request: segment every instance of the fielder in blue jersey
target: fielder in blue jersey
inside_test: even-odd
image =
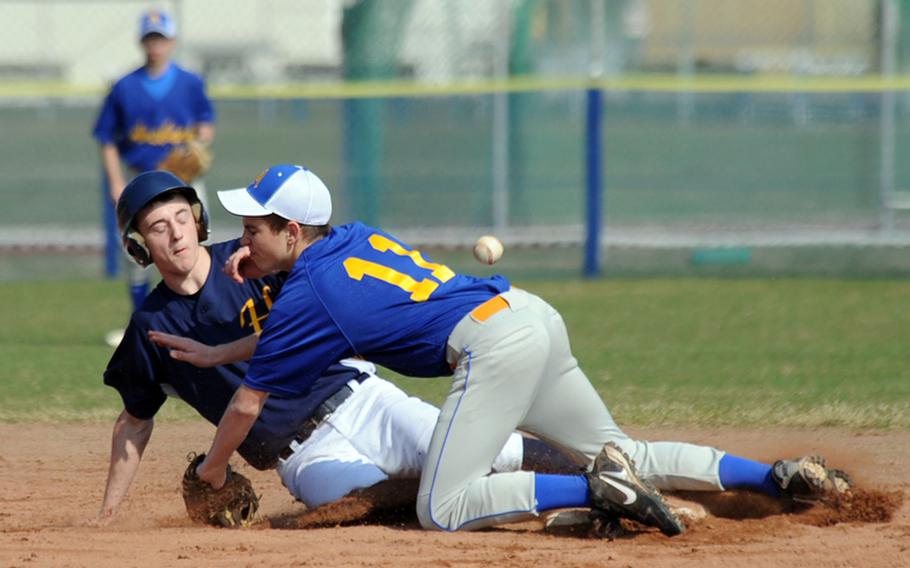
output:
[[[729,455],[710,447],[670,442],[649,443],[630,439],[617,425],[572,355],[565,325],[557,311],[537,296],[513,287],[504,277],[478,278],[456,273],[382,231],[359,223],[335,227],[329,225],[332,208],[329,190],[313,172],[299,166],[281,165],[268,168],[247,187],[218,193],[220,202],[229,212],[243,217],[243,246],[227,264],[237,280],[288,270],[288,277],[266,323],[245,378],[223,416],[207,457],[197,468],[198,476],[218,489],[224,482],[227,461],[273,396],[288,397],[307,391],[335,360],[360,355],[409,376],[452,376],[452,385],[436,422],[421,476],[417,512],[424,528],[452,531],[523,520],[549,510],[568,507],[589,507],[607,518],[626,517],[657,528],[670,537],[683,532],[684,526],[650,482],[672,489],[749,488],[774,495],[813,498],[850,487],[845,475],[827,469],[823,459],[813,456],[766,465]],[[490,467],[499,449],[516,428],[528,431],[562,449],[589,471],[582,475],[552,475],[529,472],[492,472]]]
[[[208,232],[208,217],[193,188],[167,172],[153,171],[138,175],[123,192],[117,208],[127,252],[139,263],[154,262],[163,279],[132,317],[124,337],[107,366],[103,381],[120,393],[124,408],[114,426],[109,475],[98,521],[106,522],[113,516],[131,484],[152,431],[154,417],[168,396],[181,398],[212,424],[217,424],[248,369],[248,360],[286,276],[271,275],[237,285],[220,269],[240,245],[236,240],[202,247]],[[272,396],[237,450],[248,463],[259,469],[275,468],[290,493],[311,508],[333,501],[355,490],[371,487],[390,478],[417,478],[439,410],[377,377],[373,364],[360,360],[343,360],[322,371],[310,387],[288,397]],[[511,471],[523,467],[571,469],[571,464],[539,442],[515,435],[509,437],[492,467],[497,471]],[[382,442],[392,436],[397,442],[393,449]],[[217,348],[203,348],[203,344],[224,344]]]
[[[140,23],[140,42],[145,55],[145,64],[116,81],[103,103],[93,130],[93,136],[100,146],[102,166],[110,198],[105,207],[106,225],[116,234],[113,208],[125,186],[123,163],[132,175],[155,169],[173,148],[193,140],[209,145],[214,139],[215,113],[202,79],[197,75],[182,68],[171,60],[176,40],[176,23],[167,12],[153,10],[143,14]],[[148,291],[148,277],[132,268],[130,290],[134,309],[139,307]]]

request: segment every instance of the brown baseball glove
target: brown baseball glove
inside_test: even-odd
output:
[[[220,489],[216,490],[208,483],[200,479],[196,472],[196,468],[205,459],[205,454],[196,455],[191,453],[188,457],[190,462],[184,474],[182,484],[182,493],[189,517],[194,521],[208,524],[219,527],[234,528],[248,527],[254,523],[259,506],[259,500],[249,479],[241,474],[234,472],[228,466],[226,484]]]
[[[158,165],[158,169],[169,171],[188,184],[192,182],[210,168],[213,156],[210,150],[207,146],[196,140],[192,140],[182,145],[175,146]]]

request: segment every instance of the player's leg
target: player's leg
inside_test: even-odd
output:
[[[585,471],[589,464],[585,463],[580,463],[562,451],[540,439],[525,434],[521,437],[522,449],[522,459],[520,469],[537,473],[575,475]],[[494,461],[494,472],[511,471],[508,469],[498,469]]]
[[[132,307],[132,312],[138,310],[142,305],[148,295],[150,287],[148,270],[129,260],[126,264],[126,270],[128,282],[128,289]],[[125,328],[118,328],[107,333],[105,337],[105,342],[112,347],[117,347],[122,340],[125,332]],[[128,256],[121,246],[121,253],[124,257]]]
[[[391,477],[419,477],[422,471],[433,430],[439,415],[439,409],[415,397],[409,396],[393,384],[371,373],[370,377],[355,386],[355,393],[327,419],[337,431],[347,438],[350,444]],[[521,469],[523,456],[523,445],[521,436],[512,433],[493,462],[493,471],[515,471]]]
[[[123,251],[120,234],[116,217],[115,206],[110,197],[106,175],[102,170],[102,216],[105,241],[104,245],[105,271],[105,275],[109,278],[113,278],[119,275],[120,271],[120,261]]]
[[[425,528],[444,530],[474,529],[535,516],[534,474],[527,472],[488,474],[495,456],[527,411],[536,394],[549,349],[546,330],[536,316],[518,301],[482,322],[466,317],[458,324],[449,339],[449,360],[457,363],[450,391],[443,404],[431,440],[418,495],[418,517]]]
[[[120,273],[120,258],[127,258],[126,267],[129,281],[128,285],[133,312],[140,307],[148,293],[148,283],[142,269],[131,260],[123,249],[115,211],[115,203],[110,199],[107,177],[102,171],[103,208],[102,213],[105,238],[105,269],[107,277],[114,277]],[[123,338],[124,328],[119,328],[106,333],[105,342],[112,347],[117,347]],[[136,274],[140,274],[140,278],[136,278]]]
[[[133,262],[129,262],[127,270],[128,276],[129,291],[133,307],[133,311],[139,309],[147,296],[149,291],[149,278],[147,270]]]
[[[295,452],[287,460],[279,462],[278,471],[283,482],[292,494],[311,508],[337,500],[353,491],[370,487],[391,477],[419,477],[430,436],[439,410],[415,397],[410,397],[390,383],[374,375],[355,387],[355,392],[303,443],[295,446]],[[521,436],[514,434],[494,461],[494,468],[510,471],[520,469],[523,453]],[[539,456],[545,452],[532,450],[532,454]]]
[[[534,402],[522,427],[542,437],[591,464],[606,442],[613,441],[634,461],[639,475],[660,489],[687,490],[719,490],[718,465],[724,453],[710,447],[676,442],[650,442],[633,440],[618,427],[599,395],[578,365],[572,353],[567,331],[563,319],[555,309],[538,299],[535,306],[549,322],[551,349],[539,395]]]
[[[729,454],[709,446],[670,441],[652,442],[632,439],[618,427],[590,382],[581,370],[572,354],[565,324],[558,312],[537,297],[531,301],[532,309],[539,309],[549,323],[551,350],[540,392],[520,427],[546,439],[549,444],[580,460],[592,461],[604,442],[613,442],[635,462],[639,476],[661,490],[720,491],[726,489],[745,489],[773,496],[783,496],[801,499],[817,499],[831,493],[842,493],[849,490],[852,482],[847,474],[839,470],[827,469],[824,459],[818,456],[808,456],[792,460],[781,460],[772,465]]]
[[[539,391],[520,426],[555,442],[582,457],[594,457],[590,472],[583,478],[587,484],[572,483],[570,476],[535,476],[535,492],[540,510],[565,506],[570,503],[584,503],[610,515],[626,517],[660,529],[668,537],[684,532],[685,527],[668,506],[658,491],[638,475],[634,463],[622,449],[607,438],[612,429],[618,430],[600,397],[581,371],[572,355],[564,322],[556,310],[534,295],[525,293],[530,311],[536,314],[547,330],[550,347]]]
[[[277,471],[284,485],[295,498],[301,501],[310,509],[338,500],[353,491],[369,487],[388,479],[387,475],[368,458],[356,450],[350,443],[347,438],[336,430],[327,422],[312,432],[310,437],[301,444],[292,443],[295,451],[285,460],[279,460]]]
[[[583,396],[589,398],[597,395],[585,388],[586,378],[583,383],[570,375],[560,378],[559,384],[578,383],[574,386],[548,391],[553,405],[546,405],[542,412],[535,412],[523,428],[536,433],[549,430],[551,435],[559,436],[563,443],[538,433],[554,446],[564,448],[565,453],[574,453],[579,451],[571,439],[560,435],[561,428],[548,427],[553,424],[562,424],[568,426],[573,422],[580,426],[594,426],[605,435],[607,441],[614,441],[635,463],[639,476],[662,490],[722,490],[724,486],[720,482],[718,465],[724,453],[707,446],[675,442],[650,442],[631,439],[610,419],[608,426],[583,420],[573,421],[571,416],[566,417],[556,410],[560,405],[558,399],[566,396],[571,403],[582,399],[572,397]],[[558,422],[560,416],[567,418],[568,422]]]
[[[140,266],[131,259],[124,249],[123,252],[124,256],[128,258],[127,266],[126,273],[127,271],[128,287],[133,311],[138,310],[142,305],[149,292],[150,284],[150,276],[147,268]],[[131,175],[138,175],[139,171],[131,170]]]
[[[548,371],[561,367],[552,356],[550,309],[541,299],[516,289],[503,295],[508,309],[496,311],[492,316],[475,319],[473,313],[458,324],[449,339],[449,360],[457,363],[451,389],[434,430],[418,494],[418,516],[423,527],[444,530],[474,529],[535,516],[538,512],[561,507],[594,506],[659,527],[667,535],[678,534],[684,529],[654,489],[643,483],[621,451],[605,454],[603,432],[609,414],[594,392],[597,403],[585,401],[559,408],[557,414],[565,416],[591,409],[594,416],[581,423],[594,431],[579,431],[580,443],[563,434],[562,426],[543,423],[539,433],[584,457],[594,454],[596,447],[602,449],[591,475],[488,474],[498,444],[519,424],[535,424],[528,418],[537,402],[547,395],[539,391]],[[566,399],[555,401],[559,407]]]

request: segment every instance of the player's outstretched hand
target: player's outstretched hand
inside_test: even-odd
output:
[[[176,360],[189,363],[197,367],[210,367],[220,364],[218,347],[206,345],[192,339],[162,332],[151,330],[148,333],[149,340],[161,347],[168,349],[171,357]]]
[[[249,247],[243,246],[233,253],[225,263],[223,270],[231,279],[238,283],[242,283],[245,278],[253,279],[262,278],[268,274],[259,270],[250,258],[250,251]]]

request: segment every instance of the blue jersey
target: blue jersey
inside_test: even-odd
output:
[[[149,77],[145,68],[140,68],[119,79],[105,99],[92,134],[100,144],[115,144],[122,158],[128,166],[140,172],[155,169],[172,148],[195,138],[198,123],[212,123],[215,119],[213,107],[205,92],[204,83],[200,77],[171,63],[162,76],[153,79]]]
[[[297,260],[265,326],[245,380],[250,388],[285,395],[305,392],[328,366],[341,358],[358,355],[408,376],[449,376],[453,372],[446,362],[446,342],[455,325],[474,307],[509,288],[509,282],[501,276],[483,279],[455,273],[446,266],[432,262],[386,233],[359,223],[333,228],[329,235],[306,248]]]
[[[206,283],[197,294],[186,296],[176,294],[162,282],[148,297],[142,307],[133,314],[123,340],[112,357],[104,374],[104,383],[118,390],[126,410],[139,419],[152,419],[169,394],[180,397],[210,422],[217,425],[236,389],[242,382],[248,366],[246,362],[210,368],[198,368],[170,357],[168,350],[152,344],[146,334],[151,329],[185,336],[207,344],[225,343],[245,337],[261,328],[284,278],[273,277],[236,284],[220,271],[224,262],[239,245],[239,240],[214,245],[210,248],[212,267]],[[315,408],[349,381],[365,379],[357,369],[337,364],[328,368],[309,390],[294,397],[269,396],[261,415],[238,450],[242,457],[256,468],[265,469],[274,465],[278,454],[300,430]]]

